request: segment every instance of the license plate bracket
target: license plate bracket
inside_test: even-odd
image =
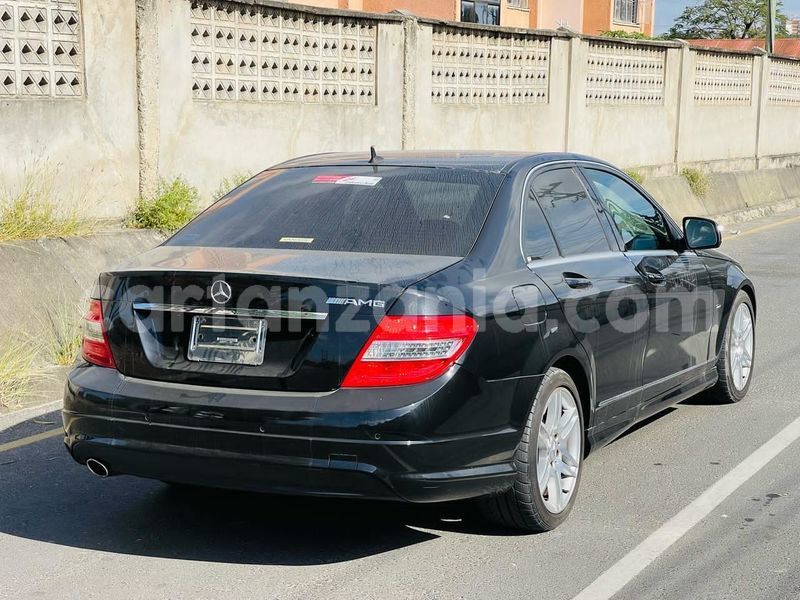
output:
[[[193,316],[187,357],[189,361],[234,364],[256,366],[263,365],[267,327],[266,320],[212,315]]]

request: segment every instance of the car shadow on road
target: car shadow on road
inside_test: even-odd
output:
[[[678,409],[674,407],[669,407],[642,420],[637,422],[628,429],[623,432],[620,436],[611,441],[609,445],[612,445],[622,440],[644,428],[645,428],[670,414]]]
[[[122,476],[99,480],[71,460],[57,437],[2,454],[0,463],[0,487],[3,499],[0,503],[0,533],[64,546],[117,553],[188,560],[267,565],[313,565],[343,562],[375,555],[434,540],[445,530],[486,536],[516,534],[484,523],[470,503],[427,505],[320,498],[296,498],[212,489],[173,486],[150,480]]]
[[[730,405],[730,403],[706,391],[693,396],[648,417],[636,423],[617,438],[610,443],[612,444],[627,437],[667,416],[677,410],[682,406],[697,406],[718,407]]]

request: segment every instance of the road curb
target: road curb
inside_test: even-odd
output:
[[[744,208],[712,217],[720,224],[730,226],[749,222],[761,218],[776,215],[800,207],[800,197],[790,199],[760,206]]]
[[[56,400],[44,404],[15,411],[5,414],[0,414],[0,432],[1,432],[27,420],[38,417],[61,408],[63,404],[63,400]]]

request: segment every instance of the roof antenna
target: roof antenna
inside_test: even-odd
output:
[[[370,151],[371,157],[369,161],[370,164],[376,164],[383,161],[383,157],[379,156],[376,151],[375,146],[371,146]]]

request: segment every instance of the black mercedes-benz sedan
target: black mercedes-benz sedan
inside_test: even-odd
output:
[[[449,153],[397,153],[371,154],[325,154],[296,159],[264,171],[211,206],[161,246],[100,277],[84,322],[83,359],[68,376],[63,413],[66,445],[74,459],[102,477],[126,473],[172,483],[294,494],[429,502],[476,498],[489,516],[507,526],[531,530],[551,530],[566,518],[575,500],[587,454],[614,439],[641,420],[700,391],[730,403],[744,398],[753,378],[756,302],[753,284],[735,261],[716,250],[722,239],[713,220],[685,217],[681,228],[639,185],[608,163],[574,154]]]

